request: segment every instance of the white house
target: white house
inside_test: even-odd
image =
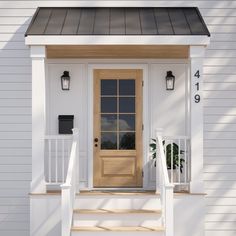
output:
[[[0,235],[68,236],[73,235],[128,235],[203,236],[236,235],[236,207],[235,186],[236,146],[235,82],[236,30],[235,25],[236,1],[30,1],[0,1],[0,42],[1,90],[0,104],[1,108],[0,123],[0,185]]]

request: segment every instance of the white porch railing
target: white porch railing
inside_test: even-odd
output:
[[[76,193],[79,193],[79,189],[76,189],[76,183],[79,183],[79,175],[78,171],[79,167],[79,146],[78,135],[78,131],[77,129],[73,129],[73,141],[70,155],[68,169],[65,183],[61,185],[61,206],[62,224],[61,228],[62,230],[61,235],[64,236],[69,236],[70,234],[72,222],[74,204],[76,196]]]
[[[156,167],[156,190],[157,194],[159,188],[162,208],[162,217],[163,225],[165,228],[165,236],[173,236],[174,234],[174,215],[173,217],[174,206],[173,191],[174,185],[170,183],[168,173],[167,171],[166,158],[164,151],[163,139],[161,131],[156,130],[156,162],[157,160]],[[158,175],[159,176],[159,182],[158,180]]]
[[[72,135],[49,135],[45,136],[45,180],[47,184],[58,185],[58,186],[63,183],[65,182],[65,180],[67,173],[69,158],[71,149],[72,141]]]
[[[184,190],[189,190],[185,187],[189,187],[190,179],[190,138],[187,136],[163,136],[163,142],[164,150],[166,161],[168,171],[168,175],[171,183],[172,183],[176,186],[179,186],[179,191],[182,185],[183,189]]]

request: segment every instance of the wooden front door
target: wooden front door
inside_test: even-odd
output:
[[[93,166],[94,172],[93,179],[94,187],[142,187],[142,102],[142,70],[132,69],[96,69],[94,72],[94,162]]]

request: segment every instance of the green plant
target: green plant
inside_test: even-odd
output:
[[[166,161],[167,167],[168,169],[175,169],[180,168],[180,172],[182,173],[183,169],[183,162],[185,162],[185,160],[183,158],[179,157],[179,153],[180,155],[184,153],[183,149],[179,151],[179,146],[175,143],[174,142],[166,145],[166,147],[164,151],[166,156]],[[155,139],[151,139],[152,141],[150,144],[150,146],[152,154],[152,159],[155,160],[154,166],[155,165],[156,167],[156,154],[157,148],[156,141]],[[163,145],[165,145],[165,141],[163,141]],[[171,162],[172,157],[173,155],[173,159]],[[171,168],[171,164],[172,164],[172,168]]]

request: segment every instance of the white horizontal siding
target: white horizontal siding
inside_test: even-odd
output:
[[[207,197],[206,236],[230,236],[236,235],[235,223],[236,213],[236,197],[234,180],[236,180],[235,166],[236,162],[236,147],[235,143],[236,131],[236,95],[235,88],[236,74],[235,70],[236,62],[236,1],[207,0],[203,1],[144,1],[90,1],[50,1],[46,0],[38,1],[29,0],[27,1],[0,1],[0,110],[0,170],[1,176],[4,180],[0,181],[1,190],[0,199],[0,235],[10,236],[14,235],[25,236],[29,235],[29,206],[28,195],[30,178],[31,148],[30,134],[31,128],[31,93],[30,89],[31,75],[31,63],[28,49],[24,44],[24,33],[31,17],[35,10],[39,6],[106,6],[110,5],[123,6],[174,6],[198,6],[206,21],[212,35],[211,39],[212,43],[206,53],[206,58],[204,62],[205,83],[204,100],[204,135],[205,139],[204,154],[206,187]]]
[[[204,62],[204,71],[205,75],[204,80],[204,165],[205,190],[208,195],[206,196],[207,205],[205,223],[206,236],[217,236],[222,235],[229,236],[236,235],[236,187],[235,183],[236,177],[236,115],[235,111],[236,105],[236,98],[235,94],[236,84],[236,74],[235,70],[236,62],[236,22],[235,18],[236,14],[235,8],[222,9],[201,9],[201,10],[212,34],[211,43],[206,53],[206,58]]]
[[[8,236],[13,235],[29,235],[29,201],[28,194],[30,190],[31,172],[31,60],[29,57],[29,49],[24,44],[24,33],[28,23],[35,9],[3,9],[4,3],[0,2],[0,7],[0,190],[0,235],[4,235]]]

